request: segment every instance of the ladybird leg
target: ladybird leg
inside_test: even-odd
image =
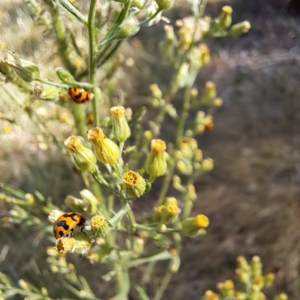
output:
[[[87,233],[82,230],[84,230],[84,226],[81,226],[81,232],[87,235]]]
[[[69,237],[73,237],[74,229],[70,230],[70,232],[68,232],[67,236]]]

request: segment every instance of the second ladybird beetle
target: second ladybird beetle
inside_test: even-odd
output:
[[[81,227],[81,230],[83,230],[85,223],[85,218],[81,216],[81,215],[74,212],[67,212],[58,218],[54,224],[53,229],[54,235],[56,239],[58,239],[69,234],[73,232],[73,231],[76,226]]]
[[[70,87],[68,91],[69,95],[73,101],[79,104],[85,103],[93,98],[93,94],[86,90],[82,88],[76,87]]]

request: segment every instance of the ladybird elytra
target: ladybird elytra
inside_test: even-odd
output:
[[[69,95],[73,101],[79,104],[84,103],[92,99],[93,98],[93,94],[86,90],[82,88],[74,87],[70,87],[68,91]]]
[[[54,224],[53,229],[54,235],[56,239],[58,239],[69,234],[71,234],[76,226],[81,227],[81,231],[84,227],[85,223],[85,218],[80,215],[80,214],[73,212],[67,212],[58,218]]]

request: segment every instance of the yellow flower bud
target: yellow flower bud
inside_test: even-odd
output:
[[[203,159],[203,153],[201,149],[196,149],[194,153],[194,158],[195,162],[201,162]]]
[[[202,65],[205,65],[209,63],[210,61],[210,52],[208,46],[205,44],[200,44],[199,47],[201,51],[201,61]]]
[[[220,14],[219,20],[219,24],[222,29],[226,29],[229,28],[232,22],[232,11],[233,11],[231,7],[229,6],[224,6],[222,9],[221,16]]]
[[[220,98],[215,98],[213,101],[213,106],[216,107],[221,107],[223,104],[223,100]]]
[[[174,197],[167,197],[165,202],[166,204],[167,205],[172,204],[177,205],[178,202],[176,198]]]
[[[116,140],[120,142],[124,142],[125,141],[130,137],[131,133],[130,128],[126,119],[125,114],[125,108],[122,106],[115,106],[110,109],[110,110],[112,117],[113,130],[113,134]]]
[[[240,292],[235,292],[234,296],[235,298],[235,300],[247,300],[247,294]]]
[[[94,214],[96,213],[97,207],[99,201],[89,190],[85,189],[83,189],[83,190],[79,192],[83,201],[84,210],[88,213],[93,215]]]
[[[275,279],[275,274],[273,273],[268,273],[265,277],[265,281],[264,286],[268,287],[272,285]]]
[[[152,92],[152,96],[157,99],[159,100],[162,99],[162,92],[158,85],[159,84],[154,83],[156,84],[151,84],[149,87],[150,91]]]
[[[152,217],[154,222],[160,222],[162,220],[162,216],[165,209],[165,205],[161,205],[159,206],[154,208],[154,211]]]
[[[139,174],[138,173],[131,170],[124,173],[122,181],[123,190],[125,191],[126,195],[136,197],[138,198],[144,194],[146,189],[146,182],[144,178]]]
[[[178,218],[180,211],[179,206],[178,208],[177,204],[168,204],[167,206],[166,204],[164,211],[163,209],[162,217],[162,221],[166,224],[171,224],[175,222]]]
[[[193,201],[197,199],[197,195],[196,193],[195,186],[192,184],[188,184],[187,186],[187,190],[188,198]]]
[[[76,168],[80,171],[85,171],[92,172],[96,170],[96,163],[97,161],[95,156],[91,150],[85,147],[77,136],[71,136],[65,140],[64,144],[66,148],[66,149],[71,156],[71,158]]]
[[[199,231],[202,229],[207,228],[209,224],[209,219],[204,215],[200,214],[195,217],[186,219],[182,223],[182,233],[184,236],[193,237],[194,237],[200,233]]]
[[[107,221],[103,216],[96,215],[91,218],[91,231],[94,236],[98,237],[102,237],[104,238],[107,234],[109,230],[109,225]]]
[[[154,178],[157,177],[162,176],[165,174],[167,167],[165,154],[166,146],[165,142],[159,139],[155,139],[151,141],[151,152],[146,162],[146,166],[145,167],[146,171],[150,176]]]
[[[179,48],[182,50],[184,50],[188,49],[188,48],[192,42],[193,38],[192,32],[188,29],[184,27],[183,27],[178,30],[179,44]]]
[[[233,36],[240,36],[242,34],[246,33],[250,30],[251,26],[251,24],[247,21],[243,21],[245,22],[238,23],[234,25],[230,28],[229,34]]]
[[[176,167],[178,171],[182,174],[187,176],[191,174],[192,174],[193,170],[193,167],[190,161],[185,161],[187,160],[183,161],[181,160],[177,162]]]
[[[258,299],[259,300],[261,292],[260,291],[260,287],[254,284],[252,285],[252,289],[250,295],[249,299],[250,298],[252,300],[252,299],[254,300]]]
[[[173,41],[174,41],[176,37],[175,35],[173,26],[169,25],[165,25],[164,28],[166,40],[173,43]]]
[[[192,160],[193,156],[194,156],[194,152],[198,147],[197,141],[193,138],[188,137],[184,137],[180,145],[180,151],[182,154],[183,158],[184,158],[188,160]]]
[[[119,39],[124,39],[130,37],[134,35],[138,32],[140,28],[139,23],[136,17],[132,16],[127,18],[118,26],[116,33],[116,38]]]
[[[204,295],[204,296],[203,300],[219,300],[219,296],[217,294],[210,290],[207,290]]]
[[[134,254],[134,257],[138,257],[139,255],[143,253],[144,247],[144,240],[145,239],[141,238],[135,236],[133,239],[133,248],[132,250]]]
[[[237,263],[239,268],[246,272],[249,272],[249,267],[250,267],[247,261],[244,256],[238,256],[237,259]]]
[[[251,263],[252,271],[252,275],[255,276],[253,277],[258,276],[262,275],[262,265],[261,260],[259,256],[254,256],[252,259]]]
[[[94,151],[96,156],[99,161],[105,164],[112,164],[112,165],[117,163],[119,156],[119,150],[118,146],[105,135],[100,127],[96,127],[89,130],[87,136],[89,141],[93,144],[94,148]]]
[[[258,275],[256,276],[252,279],[252,283],[258,286],[260,289],[264,287],[264,277],[262,275]]]
[[[202,170],[203,172],[207,172],[212,170],[214,166],[213,161],[211,158],[206,158],[208,159],[204,159],[202,162]]]
[[[174,4],[174,0],[155,0],[158,6],[158,8],[160,11],[163,10],[167,10],[171,8],[172,8],[173,4]]]
[[[190,65],[187,63],[183,63],[180,68],[178,73],[175,79],[175,82],[176,86],[181,88],[183,87],[187,84],[189,77]]]
[[[205,86],[204,97],[207,99],[211,99],[215,98],[217,93],[216,92],[216,88],[215,84],[211,81],[207,81],[209,82],[206,82]]]
[[[17,74],[17,75],[25,81],[30,82],[34,80],[40,80],[40,77],[39,70],[38,66],[31,62],[26,60],[21,59],[14,53],[10,51],[7,51],[6,55],[3,61],[4,64],[7,65],[12,68]]]
[[[152,139],[153,136],[151,131],[149,130],[147,130],[143,133],[144,139],[147,143],[148,142]]]
[[[226,280],[223,284],[222,282],[217,284],[217,288],[218,288],[220,292],[223,297],[230,297],[234,295],[234,285],[232,280]]]
[[[158,231],[156,232],[163,233],[166,231],[167,227],[164,223],[160,223],[160,225],[159,223],[156,229]]]
[[[158,12],[159,10],[158,4],[154,1],[151,1],[146,10],[146,18],[148,19],[152,18],[151,19],[147,24],[149,26],[151,26],[158,23],[161,19],[162,11]]]
[[[284,293],[282,293],[278,295],[273,299],[276,300],[288,300],[288,296]]]
[[[247,273],[248,272],[240,268],[238,268],[237,270],[236,268],[236,272],[235,270],[237,276],[238,276],[240,282],[245,284],[249,281],[250,275],[251,274]]]
[[[26,193],[25,196],[26,201],[27,199],[27,203],[31,205],[32,204],[34,204],[35,200],[33,195],[29,193]]]
[[[139,9],[142,9],[144,6],[146,2],[146,0],[133,0],[131,4]]]
[[[83,213],[85,212],[84,205],[83,201],[81,199],[73,197],[74,196],[68,195],[65,199],[65,204],[74,211],[79,213]]]

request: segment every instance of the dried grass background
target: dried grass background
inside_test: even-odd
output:
[[[286,0],[261,0],[237,1],[210,1],[206,13],[216,17],[222,6],[229,3],[233,8],[234,23],[248,19],[252,25],[251,31],[246,35],[237,39],[231,38],[206,41],[212,50],[212,62],[198,77],[199,90],[207,80],[215,81],[220,96],[224,101],[224,106],[215,113],[215,129],[199,137],[199,144],[205,155],[215,159],[214,171],[200,180],[196,185],[198,196],[195,211],[208,215],[211,224],[205,237],[185,240],[182,255],[182,267],[172,281],[164,299],[199,299],[206,289],[214,289],[217,282],[234,277],[235,262],[237,255],[244,255],[248,258],[254,255],[260,255],[266,271],[277,273],[275,288],[267,292],[269,300],[275,292],[286,291],[292,300],[300,299],[299,275],[300,257],[300,106],[300,18],[286,13]],[[80,179],[71,173],[69,164],[52,149],[50,153],[38,150],[34,126],[26,129],[15,126],[10,136],[1,133],[0,179],[29,191],[37,189],[47,196],[52,196],[57,204],[61,203],[67,194],[76,193],[83,187]],[[52,286],[53,294],[59,297],[59,278],[54,279],[45,266],[45,248],[48,244],[46,238],[37,232],[28,232],[20,226],[0,231],[0,270],[9,274],[16,282],[20,278],[30,279],[34,284]],[[45,70],[59,65],[58,61],[50,62],[56,51],[51,45],[51,38],[38,30],[26,12],[21,0],[1,0],[0,7],[4,17],[0,20],[5,26],[0,27],[0,41],[5,40],[8,44],[8,48],[39,64],[46,66]],[[157,38],[163,35],[161,26],[156,26],[154,33],[152,28],[142,30],[138,36],[145,46],[145,53],[138,53],[136,68],[132,69],[124,68],[124,72],[133,77],[132,84],[128,87],[128,97],[135,108],[147,96],[149,84],[156,81],[168,84],[164,76],[167,65],[161,62],[161,57],[157,57]],[[71,257],[79,268],[79,272],[87,277],[97,295],[105,298],[102,284],[99,280],[98,269],[86,261]],[[181,8],[168,17],[176,18],[185,16],[186,10]],[[147,205],[139,199],[134,210],[147,209]],[[133,47],[129,45],[123,48],[124,54],[134,53]],[[165,127],[164,132],[172,132],[172,121]],[[25,126],[31,124],[23,115]],[[1,132],[6,124],[1,122]]]

